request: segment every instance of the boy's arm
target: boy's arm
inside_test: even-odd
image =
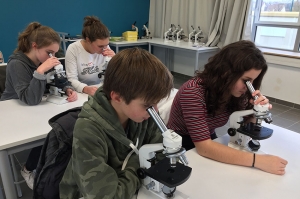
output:
[[[117,173],[111,166],[107,164],[108,158],[107,156],[108,152],[108,148],[104,137],[95,126],[93,122],[87,120],[79,119],[76,126],[81,127],[75,129],[73,141],[72,164],[73,175],[81,193],[85,199],[94,198],[131,198],[139,187],[140,185],[140,181],[137,176],[136,171],[139,166],[138,158],[135,154],[130,158],[126,167],[124,170]]]

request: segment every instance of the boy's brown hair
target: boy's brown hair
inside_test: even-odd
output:
[[[171,74],[164,64],[157,58],[146,50],[139,48],[129,48],[119,52],[112,58],[108,64],[105,74],[104,80],[103,89],[109,100],[110,98],[110,93],[113,91],[119,94],[125,101],[128,105],[133,99],[142,98],[147,103],[151,104],[155,104],[159,102],[162,98],[169,96],[170,92],[173,87],[173,78]]]

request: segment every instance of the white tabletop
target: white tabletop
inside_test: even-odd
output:
[[[0,66],[6,66],[8,64],[6,63],[0,63]]]
[[[279,199],[286,198],[291,199],[300,198],[300,134],[282,128],[274,125],[263,124],[265,126],[274,130],[273,136],[266,140],[261,141],[261,149],[266,153],[279,156],[287,160],[288,164],[286,168],[286,174],[282,176],[268,173],[262,171],[254,168],[238,166],[221,163],[201,156],[197,154],[195,149],[191,150],[186,153],[188,159],[193,170],[190,179],[185,183],[176,188],[185,194],[189,195],[191,199],[205,198],[206,199],[224,198],[237,199],[255,199]],[[218,138],[216,141],[227,144],[229,140],[229,136],[226,135],[221,138]]]
[[[80,93],[78,93],[78,100],[74,102],[70,102],[65,104],[59,105],[54,104],[43,100],[39,105],[33,106],[29,106],[17,99],[4,101],[0,102],[0,140],[0,150],[1,150],[19,145],[44,138],[45,138],[48,133],[51,129],[51,127],[48,123],[49,119],[58,114],[72,108],[82,106],[84,102],[88,100],[88,95]]]
[[[218,47],[193,46],[193,43],[189,42],[182,41],[178,42],[174,42],[170,40],[166,40],[159,38],[153,38],[151,39],[139,39],[136,41],[120,41],[116,42],[114,41],[110,41],[110,45],[114,46],[118,45],[123,46],[121,45],[126,45],[145,44],[156,45],[173,48],[177,48],[189,50],[200,51],[215,51],[219,49]]]
[[[131,44],[129,45],[133,44],[131,45],[138,44],[142,44],[140,43],[144,44],[148,44],[148,42],[152,39],[139,39],[136,41],[109,41],[109,44],[113,46],[118,45],[124,45]]]
[[[171,40],[166,40],[158,38],[154,38],[152,39],[148,39],[148,42],[152,45],[158,45],[173,48],[177,48],[189,50],[198,51],[215,51],[219,49],[218,47],[213,47],[197,46],[193,46],[193,43],[189,42],[181,41],[179,42],[175,41],[175,42]]]

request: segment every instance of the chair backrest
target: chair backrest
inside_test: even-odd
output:
[[[178,91],[178,89],[174,88],[173,88],[169,97],[170,98],[165,98],[160,101],[157,106],[158,106],[159,114],[162,119],[166,125],[168,122],[169,118],[172,104],[175,96]]]
[[[69,34],[64,32],[57,32],[61,40],[62,46],[63,52],[64,50],[64,55],[66,52],[66,47],[67,49],[66,44],[67,41],[66,36],[70,35]]]
[[[33,194],[33,199],[48,199],[59,198],[59,184],[64,174],[65,169],[66,169],[72,154],[72,149],[73,131],[75,123],[81,110],[81,107],[77,107],[64,112],[57,115],[49,120],[56,120],[52,124],[52,130],[48,134],[43,146],[37,167],[34,181]]]
[[[0,66],[0,98],[5,89],[6,73],[6,64],[5,66],[4,64]]]

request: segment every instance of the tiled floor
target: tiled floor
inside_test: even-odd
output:
[[[300,133],[300,109],[297,109],[286,106],[276,103],[272,102],[273,107],[271,111],[271,112],[273,116],[273,124],[277,125],[284,128]],[[179,88],[183,83],[189,79],[189,77],[180,75],[174,74],[174,84],[175,88]],[[32,190],[29,189],[25,183],[21,183],[21,190],[22,188],[23,195],[22,199],[31,199],[32,197]],[[216,129],[217,136],[221,136],[227,133],[227,129],[229,128],[228,123],[225,126],[220,128]],[[23,157],[21,162],[24,162],[26,159]],[[2,183],[0,179],[0,187],[3,187]],[[24,152],[22,155],[18,155],[18,157],[23,156]]]

